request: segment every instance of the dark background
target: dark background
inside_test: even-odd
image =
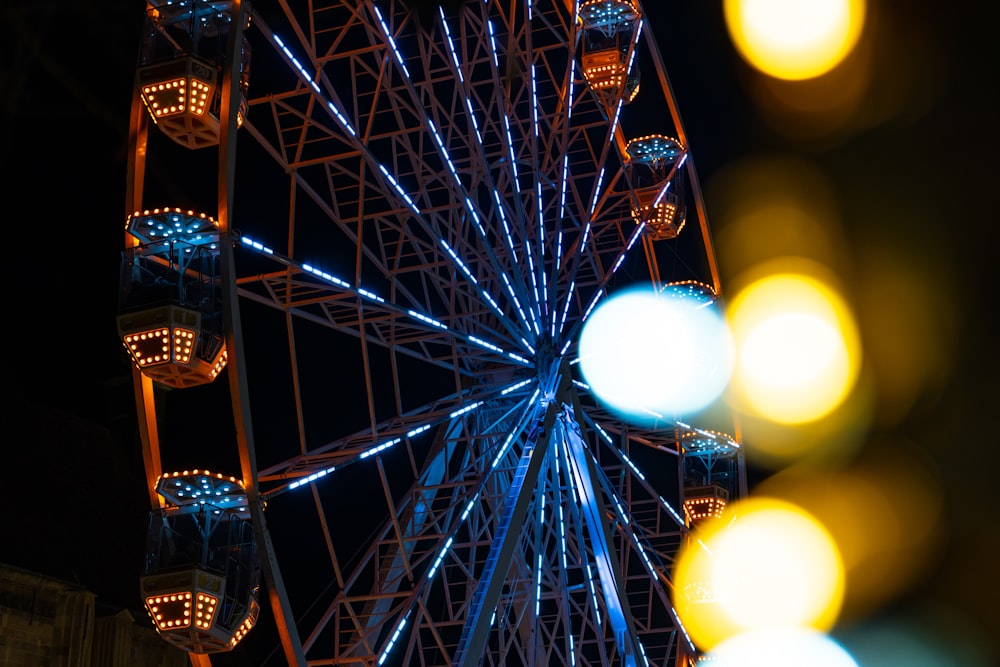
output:
[[[828,175],[838,195],[845,240],[857,263],[878,262],[878,248],[890,246],[917,268],[922,281],[946,295],[947,307],[930,321],[943,369],[905,407],[871,428],[908,446],[886,455],[929,461],[942,484],[945,531],[917,582],[888,605],[886,615],[935,601],[958,621],[937,627],[947,637],[958,627],[955,642],[976,641],[995,659],[1000,626],[994,570],[1000,550],[997,435],[996,280],[998,115],[992,102],[998,85],[995,28],[999,12],[988,4],[870,1],[873,81],[855,121],[825,132],[798,128],[761,103],[760,81],[738,57],[725,34],[720,1],[658,2],[648,8],[713,215],[712,178],[737,159],[764,154],[790,155],[810,161]],[[0,561],[77,582],[98,593],[103,604],[128,607],[143,619],[138,593],[147,505],[129,368],[114,327],[119,256],[124,238],[127,120],[144,3],[116,0],[14,1],[0,8],[0,98],[3,116],[0,125],[0,220],[7,231],[3,353],[5,435],[0,460]],[[872,294],[865,273],[858,271],[856,293]]]

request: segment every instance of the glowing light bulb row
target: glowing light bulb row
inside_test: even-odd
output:
[[[191,622],[191,608],[192,592],[181,592],[168,594],[146,597],[146,608],[160,630],[170,630],[183,627],[189,627]]]
[[[141,367],[171,362],[186,364],[190,362],[196,335],[193,330],[175,327],[172,336],[169,328],[163,327],[153,330],[124,335],[123,340],[125,345],[132,355],[137,364]],[[171,337],[173,350],[171,355]]]
[[[216,597],[203,593],[198,593],[196,601],[195,626],[202,629],[209,629],[214,621],[215,612],[218,601]]]
[[[635,5],[629,0],[588,0],[580,4],[579,11],[579,18],[586,27],[591,28],[624,23],[633,21],[638,17],[639,12]]]
[[[700,497],[698,498],[685,498],[684,503],[685,513],[688,517],[690,521],[697,521],[708,518],[717,518],[721,516],[726,504],[724,499],[716,497]]]
[[[235,477],[209,472],[208,470],[196,470],[170,473],[163,473],[156,483],[156,491],[169,502],[177,506],[184,506],[200,504],[210,504],[221,509],[236,508],[241,511],[245,510],[247,501],[243,483]]]
[[[214,87],[208,83],[193,78],[181,77],[170,80],[144,86],[142,92],[147,102],[148,107],[155,117],[160,118],[189,112],[196,116],[202,116]],[[188,86],[190,86],[191,101],[189,105],[188,96]]]
[[[229,642],[230,647],[233,647],[240,642],[245,635],[255,626],[255,620],[252,615],[246,618],[235,630],[233,635],[230,639]]]

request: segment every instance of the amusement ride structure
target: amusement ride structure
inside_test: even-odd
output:
[[[230,653],[266,616],[289,665],[693,665],[700,657],[673,608],[675,595],[711,597],[710,590],[673,590],[673,562],[694,523],[746,492],[741,449],[730,425],[692,423],[670,414],[632,422],[603,406],[578,371],[577,342],[590,312],[618,289],[641,284],[715,308],[720,286],[697,175],[661,56],[639,0],[292,0],[264,1],[148,0],[134,88],[118,330],[133,362],[136,402],[151,508],[142,597],[157,632],[203,666]],[[634,343],[654,355],[672,343],[670,331],[635,331]]]

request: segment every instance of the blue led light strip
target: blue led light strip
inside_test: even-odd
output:
[[[588,586],[592,601],[592,607],[594,611],[595,622],[599,628],[601,625],[601,617],[599,601],[589,560],[584,559],[584,564],[586,569],[587,575]],[[566,480],[569,487],[573,489],[574,495],[578,506],[582,506],[584,501],[579,489],[573,476],[571,468],[567,464]],[[565,437],[560,439],[562,455],[566,457],[568,463],[570,455]]]
[[[487,233],[482,223],[482,217],[471,198],[464,194],[465,190],[442,136],[432,119],[428,116],[424,120],[437,146],[439,154],[446,165],[456,187],[456,196],[461,199],[481,238],[486,242],[483,246],[489,256],[490,264],[496,274],[506,275],[492,252]],[[389,33],[388,26],[377,6],[373,7],[385,36],[408,80],[411,79],[403,61],[402,55]],[[508,332],[513,334],[516,328],[507,318],[493,297],[479,286],[477,282],[473,279],[481,296],[500,318]],[[438,8],[457,77],[464,85],[464,80],[459,61],[442,8]],[[412,199],[382,164],[378,168],[416,214],[421,214]],[[470,96],[466,94],[465,97],[470,119],[476,129],[476,135],[481,147],[482,141]],[[516,294],[511,290],[509,294],[519,312],[523,312]],[[460,266],[467,277],[472,278],[472,274],[464,264],[460,262]],[[449,251],[453,258],[459,261],[457,253]],[[509,246],[513,253],[513,242],[509,241]],[[418,96],[414,95],[414,100],[419,101]],[[505,281],[506,286],[511,281]],[[500,208],[501,216],[504,211]]]
[[[640,555],[651,580],[659,587],[660,583],[660,572],[669,572],[670,567],[658,559],[659,571],[655,568],[648,551],[657,552],[635,532],[638,525],[627,512],[603,467],[595,465],[594,470],[598,477],[598,483],[608,497],[614,499],[614,506],[623,529],[628,535],[634,547]],[[664,508],[668,510],[676,522],[679,529],[684,527],[685,523],[663,498],[659,496],[619,448],[613,446],[609,448],[640,477],[639,484],[651,495],[658,498]],[[663,599],[672,619],[684,636],[690,649],[694,651],[694,645],[669,599]],[[587,415],[583,415],[588,424],[600,432],[605,439],[611,442],[610,436]],[[579,503],[584,506],[583,494],[578,490],[577,495]],[[581,437],[579,444],[586,446],[585,442]],[[571,455],[567,448],[567,456]],[[600,561],[595,564],[600,567]],[[564,446],[569,447],[567,442]]]
[[[400,66],[407,78],[411,79],[410,75],[400,52],[397,47],[394,39],[377,5],[372,4],[372,8],[383,31],[383,34],[391,48],[396,60]]]
[[[602,468],[597,467],[597,472],[601,485],[607,495],[615,500],[614,504],[624,532],[628,535],[632,544],[640,556],[651,580],[659,585],[661,572],[665,573],[670,571],[670,566],[666,564],[657,556],[657,566],[654,565],[649,555],[650,551],[655,555],[656,551],[648,542],[646,538],[635,531],[641,526],[634,521],[624,508],[611,484]],[[670,601],[666,598],[664,601],[668,608],[669,614],[686,639],[690,649],[694,651],[694,645],[683,624]],[[662,497],[657,495],[643,478],[642,485],[646,491],[657,497],[663,506],[668,509],[678,523],[678,527],[684,527],[684,522]],[[618,449],[617,454],[623,457],[623,453]]]
[[[400,621],[379,657],[377,662],[378,666],[384,664],[395,644],[399,638],[408,620],[410,611],[400,620]]]
[[[380,659],[380,664],[391,649],[399,633],[417,602],[418,598],[423,598],[429,590],[429,586],[448,554],[454,541],[455,536],[468,518],[478,502],[481,495],[498,463],[509,450],[510,445],[517,435],[525,430],[527,426],[535,417],[539,406],[538,397],[540,393],[537,389],[527,401],[520,401],[507,415],[512,414],[519,406],[524,408],[515,426],[512,428],[493,463],[479,481],[474,493],[466,503],[458,521],[446,535],[428,572],[420,581],[420,589],[411,596],[411,605],[399,627],[386,647]],[[505,388],[500,394],[508,393],[535,381],[533,378]]]
[[[523,381],[511,384],[478,400],[475,400],[416,426],[407,431],[405,435],[384,440],[364,450],[334,466],[325,467],[307,476],[292,481],[285,487],[264,494],[268,500],[281,492],[288,491],[305,486],[324,478],[331,473],[352,464],[379,454],[395,446],[407,438],[415,437],[446,422],[470,413],[478,409],[497,398],[509,395],[536,381],[533,377]],[[514,430],[508,436],[504,443],[500,446],[499,451],[490,468],[491,472],[496,467],[502,458],[506,454],[519,430]],[[508,413],[512,412],[522,405],[532,406],[537,402],[540,391],[536,389],[529,399],[518,401]]]
[[[514,328],[496,301],[480,284],[467,265],[461,259],[458,254],[443,238],[438,238],[439,242],[453,262],[460,270],[482,299],[490,306],[500,319],[510,330]],[[505,355],[518,360],[523,358],[511,354],[492,344],[486,344],[480,339],[470,336],[465,336],[466,339],[480,346],[484,346]],[[502,274],[504,281],[508,283],[505,274]],[[515,302],[519,311],[520,304]]]
[[[324,107],[330,111],[336,119],[350,135],[356,137],[357,133],[351,124],[344,112],[331,101],[326,99],[321,91],[320,87],[278,35],[268,31],[273,39],[305,82],[321,99],[324,103]]]
[[[514,361],[521,365],[530,366],[531,360],[494,344],[488,343],[474,336],[457,332],[438,320],[420,312],[393,304],[377,294],[359,286],[354,288],[349,282],[309,264],[301,263],[279,254],[267,246],[244,235],[240,238],[243,246],[265,255],[286,266],[297,268],[341,289],[354,294],[365,301],[376,303],[383,309],[399,315],[405,315],[410,319],[434,330],[447,333],[457,339],[494,352],[503,357]],[[483,298],[497,310],[498,306],[486,292],[480,288],[463,263],[453,254],[457,263],[469,276]],[[443,245],[452,253],[450,247],[442,241]]]

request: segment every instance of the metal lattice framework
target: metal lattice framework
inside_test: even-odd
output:
[[[702,433],[694,458],[707,451],[731,470],[737,443],[664,416],[653,425],[630,425],[601,407],[575,372],[575,347],[582,324],[599,300],[623,285],[700,282],[712,296],[720,290],[693,161],[659,51],[638,2],[628,0],[311,1],[227,2],[254,51],[244,114],[228,113],[241,89],[225,69],[219,146],[218,195],[230,398],[238,453],[264,566],[266,588],[286,659],[296,664],[687,665],[696,657],[672,608],[671,567],[684,537],[685,434]],[[135,372],[150,488],[162,472],[168,444],[154,407],[154,384]],[[592,34],[614,39],[621,77],[603,88],[584,75],[583,56],[597,48]],[[681,236],[646,233],[651,207],[669,191],[671,204],[686,207],[691,224]],[[130,183],[129,211],[141,209],[148,119],[137,101],[132,114],[137,148]],[[655,133],[673,138],[644,145],[678,150],[640,177],[628,141]],[[643,84],[635,95],[635,74],[641,66]]]

